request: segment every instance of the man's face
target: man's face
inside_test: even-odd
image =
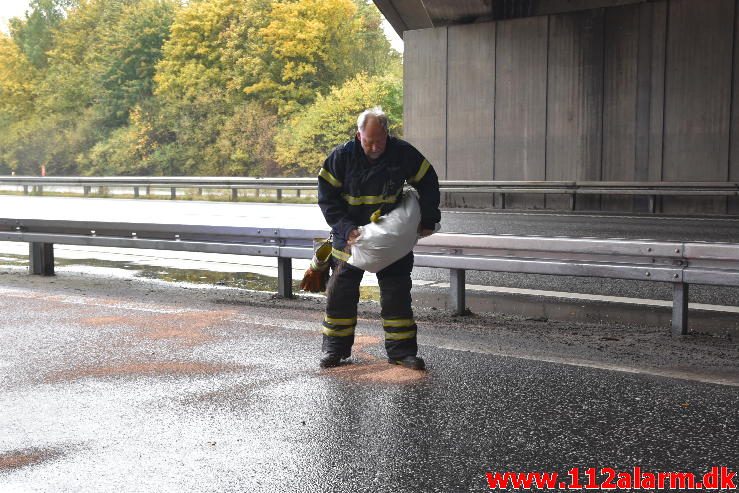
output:
[[[379,158],[385,150],[387,141],[387,133],[378,122],[376,118],[371,118],[366,121],[365,128],[357,132],[357,136],[366,155],[370,159],[374,160]]]

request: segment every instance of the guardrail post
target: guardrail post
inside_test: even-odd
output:
[[[649,195],[649,212],[653,214],[656,212],[656,208],[657,198],[655,195],[651,195],[650,197]]]
[[[133,190],[134,198],[139,198],[139,188],[140,187],[136,186],[132,188],[134,189]]]
[[[238,189],[234,188],[232,188],[231,193],[231,200],[233,201],[237,201],[238,199]]]
[[[296,197],[299,198],[301,197],[301,189],[297,189],[296,192]]]
[[[23,188],[24,195],[28,195],[29,194],[28,187],[27,185],[24,185]]]
[[[40,185],[38,187],[38,193],[39,195],[43,195],[43,187],[44,186]]]
[[[202,196],[203,194],[203,189],[204,188],[200,187],[198,188],[197,189],[197,196]]]
[[[150,186],[146,186],[145,188],[145,192],[146,196],[149,196],[151,193],[151,188]]]
[[[454,314],[459,315],[464,315],[466,307],[465,278],[465,269],[450,269],[450,306]]]
[[[35,275],[50,276],[54,276],[54,255],[53,244],[49,243],[39,243],[33,242],[29,244],[30,269],[30,273]]]
[[[570,195],[570,209],[571,211],[575,211],[576,209],[576,193],[572,192]]]
[[[501,202],[500,200],[501,206],[499,207],[503,210],[507,209],[506,208],[506,195],[505,193],[501,193],[500,196]]]
[[[688,335],[688,297],[689,285],[685,283],[673,283],[673,298],[672,321],[672,336]]]
[[[293,298],[292,287],[292,258],[278,257],[278,296],[285,298]]]
[[[260,190],[261,189],[257,188],[255,190],[255,197],[259,197],[260,195]]]
[[[170,198],[173,200],[177,199],[176,198],[176,188],[172,187],[170,189]]]
[[[282,189],[277,189],[276,192],[276,197],[278,202],[282,201]]]
[[[83,194],[84,196],[88,196],[90,194],[91,188],[90,186],[83,186]]]

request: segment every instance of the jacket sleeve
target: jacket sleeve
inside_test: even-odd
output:
[[[410,153],[410,177],[406,180],[419,192],[421,212],[421,224],[424,229],[434,229],[436,224],[441,221],[441,213],[439,209],[440,198],[440,194],[438,177],[433,167],[425,157],[413,147]]]
[[[342,159],[340,149],[335,149],[325,161],[318,175],[318,203],[326,221],[335,234],[347,240],[350,232],[357,227],[348,215],[348,205],[341,195],[343,188],[345,166]]]

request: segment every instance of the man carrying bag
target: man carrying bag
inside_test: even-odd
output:
[[[364,111],[358,118],[358,129],[355,139],[335,148],[324,163],[319,173],[318,188],[318,202],[326,220],[332,229],[332,274],[327,286],[327,303],[323,326],[322,358],[319,366],[326,368],[339,365],[342,360],[350,357],[356,323],[360,283],[365,271],[350,264],[351,248],[360,236],[360,227],[382,219],[402,201],[404,184],[410,184],[418,193],[418,203],[420,207],[420,221],[418,225],[408,224],[422,237],[433,233],[440,219],[439,202],[440,198],[438,178],[433,168],[420,152],[407,142],[388,135],[388,119],[380,107]],[[381,292],[381,309],[388,362],[419,370],[426,368],[423,359],[417,356],[417,329],[411,306],[411,274],[414,254],[410,251],[403,257],[378,271],[377,275]]]

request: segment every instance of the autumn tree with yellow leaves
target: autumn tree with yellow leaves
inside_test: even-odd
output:
[[[342,134],[333,130],[337,123],[317,121],[318,117],[347,121],[348,113],[360,110],[358,104],[376,105],[390,98],[400,107],[400,55],[392,50],[380,27],[381,17],[373,3],[361,0],[100,0],[34,0],[26,18],[13,20],[11,36],[0,36],[0,170],[35,174],[42,163],[51,174],[249,175],[304,174],[317,167],[316,155]],[[297,136],[315,134],[320,145],[312,146]]]

